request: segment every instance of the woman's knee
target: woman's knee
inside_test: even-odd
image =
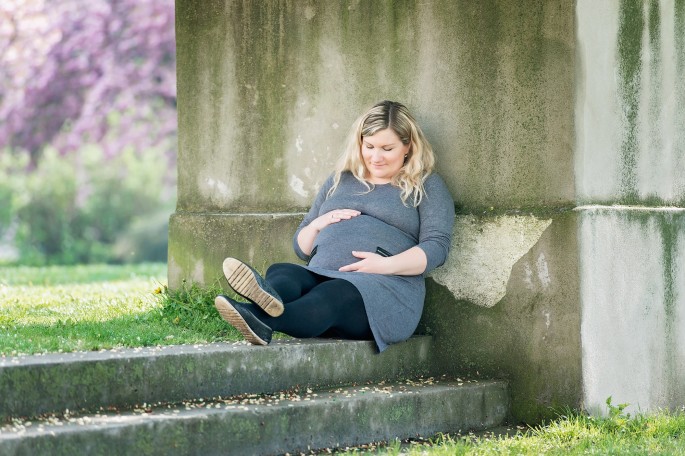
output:
[[[307,270],[299,265],[288,263],[275,263],[268,268],[265,277],[271,286],[277,291],[284,302],[289,302],[299,298],[317,284],[316,278]]]
[[[268,267],[265,275],[268,277],[274,275],[282,274],[286,274],[295,270],[298,266],[294,264],[288,263],[274,263]]]

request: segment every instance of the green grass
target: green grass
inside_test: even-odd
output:
[[[241,340],[238,332],[223,321],[213,307],[213,299],[220,289],[219,284],[206,290],[192,285],[171,293],[166,287],[166,264],[143,264],[122,266],[104,265],[36,267],[0,267],[0,356],[54,352],[64,352],[116,348]]]
[[[82,284],[98,282],[136,280],[152,280],[158,282],[166,282],[166,263],[145,263],[125,266],[100,264],[96,265],[56,266],[39,267],[17,266],[0,266],[0,286],[17,286],[21,285],[32,286],[42,285],[47,286],[66,284]]]
[[[241,340],[241,336],[221,319],[213,307],[214,296],[222,290],[219,283],[207,289],[189,285],[171,293],[166,287],[166,264],[144,264],[131,266],[113,266],[107,265],[54,267],[0,267],[0,356],[23,354],[193,343]],[[598,418],[571,411],[548,424],[502,436],[468,434],[463,436],[443,435],[430,440],[402,444],[395,442],[388,445],[352,450],[345,454],[474,455],[685,455],[685,411],[632,416],[624,414],[625,405],[614,406],[608,399],[608,418]]]
[[[428,441],[412,442],[406,445],[395,442],[383,447],[370,449],[357,449],[344,454],[427,455],[439,456],[446,455],[623,455],[685,455],[685,414],[682,410],[676,413],[662,412],[649,415],[640,415],[633,417],[623,415],[619,409],[610,405],[610,416],[603,418],[592,417],[576,412],[568,412],[551,423],[519,432],[512,435],[494,436],[490,435],[476,436],[472,434],[463,436],[452,436],[444,435]]]

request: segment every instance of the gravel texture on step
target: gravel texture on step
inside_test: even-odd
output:
[[[71,454],[75,451],[97,454],[106,450],[114,454],[141,452],[145,454],[185,454],[189,451],[201,451],[205,454],[220,454],[229,450],[241,454],[274,454],[358,445],[375,441],[431,435],[437,432],[459,432],[471,429],[482,429],[500,424],[506,415],[508,404],[506,385],[501,382],[448,379],[422,378],[393,383],[368,384],[322,390],[296,389],[269,394],[250,394],[207,400],[196,400],[175,404],[142,404],[130,410],[103,409],[95,413],[81,414],[68,411],[61,415],[49,415],[30,420],[13,419],[0,428],[0,453],[9,455],[48,451],[52,454]]]

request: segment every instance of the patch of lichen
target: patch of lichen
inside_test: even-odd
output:
[[[638,119],[641,85],[641,77],[642,61],[641,56],[643,31],[645,26],[642,0],[621,0],[619,10],[619,26],[617,43],[619,87],[621,102],[623,137],[621,148],[621,194],[628,199],[637,198],[637,167],[639,146],[638,141]]]

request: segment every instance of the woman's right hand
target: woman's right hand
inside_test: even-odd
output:
[[[306,226],[300,230],[297,239],[298,244],[300,248],[306,255],[310,254],[314,244],[314,242],[319,232],[329,225],[353,218],[361,214],[361,212],[353,209],[336,209],[323,214],[315,219]]]
[[[316,229],[317,233],[330,224],[337,223],[343,220],[348,220],[361,214],[361,212],[356,210],[350,209],[336,209],[323,214],[312,221],[309,225]]]

